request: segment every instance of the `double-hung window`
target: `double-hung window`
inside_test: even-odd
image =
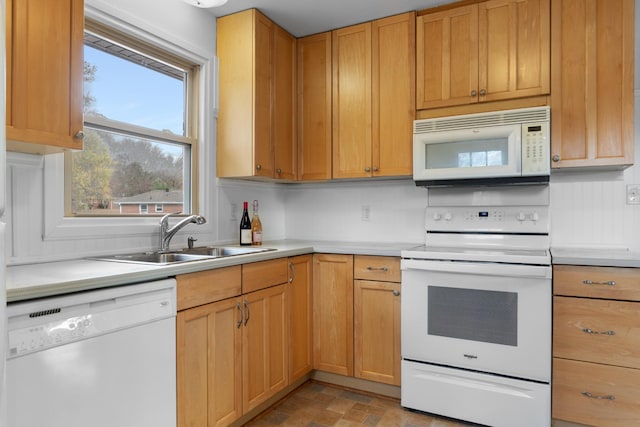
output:
[[[192,213],[194,204],[195,175],[192,168],[196,163],[198,67],[170,53],[87,19],[85,27],[84,50],[84,150],[67,155],[65,171],[66,188],[65,209],[67,216],[115,216],[158,215],[174,212]]]

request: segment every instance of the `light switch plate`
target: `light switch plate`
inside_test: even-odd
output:
[[[627,187],[627,204],[640,204],[640,184],[628,184]]]

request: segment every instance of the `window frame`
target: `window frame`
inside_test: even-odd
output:
[[[135,36],[128,35],[110,26],[93,19],[86,17],[84,31],[108,40],[113,43],[124,46],[128,49],[183,70],[186,74],[184,135],[178,135],[98,116],[84,116],[84,126],[89,128],[162,142],[177,143],[183,144],[188,147],[187,151],[190,156],[190,160],[183,171],[184,181],[189,183],[189,191],[184,192],[183,206],[188,206],[187,213],[196,213],[198,205],[198,174],[194,172],[194,166],[198,161],[197,154],[198,130],[199,70],[200,66],[180,56],[170,53]],[[64,211],[66,217],[112,217],[119,218],[127,214],[106,214],[100,215],[81,213],[74,213],[72,209],[72,153],[68,152],[65,155],[65,172]],[[156,212],[147,213],[129,214],[131,216],[157,216]]]
[[[216,214],[214,207],[218,196],[215,190],[215,147],[214,142],[215,120],[210,120],[217,118],[217,77],[218,73],[217,58],[212,52],[184,42],[158,28],[150,27],[147,22],[138,20],[128,15],[119,16],[119,11],[114,9],[101,10],[85,3],[85,18],[108,26],[179,56],[181,56],[199,66],[199,76],[193,80],[198,86],[198,98],[192,100],[195,107],[193,112],[198,118],[196,144],[192,146],[192,154],[191,175],[198,178],[192,181],[192,204],[194,212],[207,217],[208,221],[197,229],[198,233],[215,233]],[[64,173],[71,156],[60,154],[52,154],[44,157],[42,164],[44,222],[42,236],[42,241],[69,241],[87,239],[120,238],[130,242],[132,238],[142,238],[146,240],[158,233],[158,217],[127,216],[107,217],[65,217],[65,199],[61,194],[68,191]],[[212,178],[207,178],[202,175],[207,171],[211,171]]]

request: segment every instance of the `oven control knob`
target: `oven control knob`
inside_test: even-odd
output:
[[[447,212],[446,214],[445,212],[444,218],[447,222],[448,221],[452,220],[452,214],[449,212]]]
[[[524,212],[519,212],[516,217],[517,220],[520,221],[524,221],[526,218],[526,216]]]
[[[536,212],[535,212],[531,214],[530,213],[530,217],[531,221],[536,222],[540,219],[539,216],[540,215]]]
[[[433,220],[437,221],[441,220],[442,217],[441,213],[437,212],[434,212],[433,215]]]

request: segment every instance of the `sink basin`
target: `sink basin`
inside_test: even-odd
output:
[[[256,247],[246,247],[224,246],[209,246],[207,247],[199,247],[183,249],[180,253],[187,254],[204,255],[218,257],[225,257],[239,255],[251,254],[275,250],[275,249]]]
[[[194,254],[187,254],[179,252],[160,253],[156,252],[148,252],[146,253],[139,253],[91,258],[97,260],[121,262],[151,264],[156,264],[160,265],[180,263],[211,259],[215,256],[210,256]]]
[[[212,259],[239,255],[243,255],[275,250],[270,248],[254,247],[214,246],[190,248],[168,252],[149,252],[89,258],[95,260],[119,262],[162,265],[181,263]]]

